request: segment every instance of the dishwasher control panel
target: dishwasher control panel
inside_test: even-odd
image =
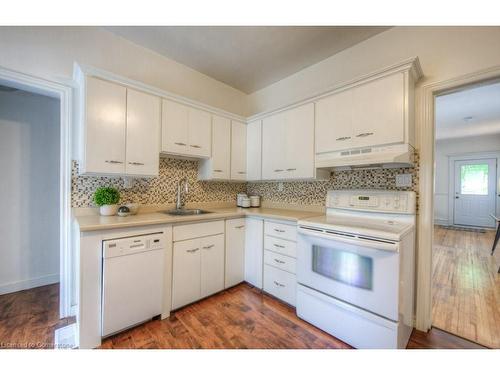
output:
[[[103,241],[103,257],[108,258],[126,255],[144,251],[160,249],[164,248],[164,241],[162,233],[154,233],[145,235],[115,239],[107,240]]]

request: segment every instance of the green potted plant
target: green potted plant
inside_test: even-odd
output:
[[[117,214],[118,207],[118,203],[120,199],[120,193],[116,188],[112,187],[99,187],[94,194],[94,201],[97,206],[99,206],[100,214],[104,216],[112,216]]]

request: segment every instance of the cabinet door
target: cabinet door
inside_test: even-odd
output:
[[[352,90],[353,100],[353,146],[358,147],[373,146],[394,143],[404,142],[404,73],[398,73],[371,82],[355,88]]]
[[[224,289],[224,234],[206,237],[200,239],[201,255],[201,298],[205,297],[218,292]]]
[[[211,170],[209,171],[211,178],[228,179],[230,178],[231,152],[230,153],[231,143],[231,120],[215,115],[212,118],[212,147]]]
[[[264,228],[262,219],[246,218],[245,243],[245,280],[256,287],[262,289],[263,277],[263,234]]]
[[[197,300],[201,298],[201,283],[200,274],[201,258],[200,239],[194,239],[174,243],[173,248],[173,267],[172,290],[172,308],[176,309]]]
[[[285,133],[285,117],[283,113],[279,113],[263,120],[262,127],[262,178],[267,180],[280,179],[285,177],[285,154],[286,150],[285,146],[286,142]]]
[[[183,105],[169,100],[163,99],[162,102],[162,144],[161,151],[163,152],[177,154],[188,154],[189,150],[188,145],[188,131],[189,107]]]
[[[316,153],[322,153],[342,150],[351,148],[353,132],[352,127],[352,90],[347,90],[319,100],[315,105],[316,121],[315,131]]]
[[[290,179],[309,178],[314,178],[315,173],[314,164],[314,104],[310,103],[305,105],[295,108],[285,112],[285,129],[284,133],[286,142],[285,143],[285,165],[284,178]]]
[[[118,174],[125,174],[125,168],[126,114],[126,88],[122,86],[91,77],[86,77],[86,99],[84,161],[84,165],[82,169],[85,173]]]
[[[245,262],[245,218],[241,218],[237,219],[226,220],[225,233],[226,244],[225,259],[225,288],[231,287],[243,281],[244,280]]]
[[[126,150],[126,173],[131,175],[154,176],[158,176],[159,166],[159,146],[160,142],[161,106],[160,98],[152,95],[127,88],[127,127]]]
[[[211,114],[207,112],[193,108],[189,108],[188,140],[188,148],[189,146],[188,154],[194,156],[205,158],[211,158],[211,135],[212,131],[211,126]]]
[[[246,181],[246,124],[232,120],[231,125],[231,179],[235,180]]]
[[[262,120],[252,122],[247,125],[247,147],[246,164],[247,180],[250,181],[262,180],[262,174]]]

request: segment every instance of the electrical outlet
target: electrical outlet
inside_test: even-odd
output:
[[[281,192],[284,190],[283,182],[279,182],[278,185],[278,191]]]
[[[396,176],[396,187],[411,187],[412,185],[412,175],[410,174],[399,174],[397,175]]]

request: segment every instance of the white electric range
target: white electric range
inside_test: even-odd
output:
[[[336,337],[357,348],[405,348],[413,327],[414,275],[415,220],[416,198],[415,192],[387,191],[328,191],[325,215],[298,221],[297,296],[297,315]]]

